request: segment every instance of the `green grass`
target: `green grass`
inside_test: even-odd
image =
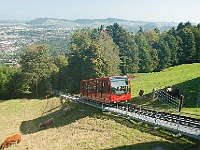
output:
[[[22,132],[22,141],[17,145],[13,145],[7,149],[10,150],[23,150],[27,149],[36,150],[89,150],[98,150],[102,149],[111,150],[153,150],[161,148],[165,150],[195,150],[199,145],[198,141],[184,136],[176,137],[174,133],[161,129],[155,129],[151,126],[146,124],[138,124],[137,121],[125,119],[124,117],[107,112],[103,112],[100,110],[83,104],[68,100],[64,106],[61,105],[59,96],[54,98],[41,100],[35,99],[19,99],[3,101],[0,101],[0,130],[0,144],[9,136],[15,133]],[[199,76],[200,64],[194,64],[190,65],[184,65],[164,70],[166,71],[147,74],[138,74],[140,77],[131,81],[132,83],[133,98],[131,102],[139,104],[169,109],[170,108],[159,101],[157,99],[153,100],[150,97],[151,90],[155,87],[163,89],[165,86],[172,85],[175,87],[180,88],[181,92],[185,97],[185,105],[183,110],[186,112],[192,112],[198,114],[200,110],[195,111],[197,94],[199,89]],[[46,129],[40,129],[38,124],[53,117],[54,119],[54,124]],[[71,106],[75,108],[66,115],[63,115],[63,108],[68,106]],[[140,88],[145,90],[145,95],[142,99],[137,96]]]
[[[197,103],[197,99],[198,93],[200,89],[200,63],[195,63],[193,64],[187,64],[169,68],[161,72],[156,72],[144,74],[136,74],[133,76],[139,76],[139,78],[134,79],[131,81],[132,85],[132,103],[144,105],[150,105],[154,107],[165,108],[169,108],[161,102],[158,102],[158,100],[152,100],[151,97],[152,88],[163,89],[168,86],[172,85],[173,88],[179,88],[180,90],[180,94],[185,96],[184,97],[184,106],[182,111],[184,112],[188,112],[200,114],[200,108],[196,109]],[[144,98],[140,98],[138,95],[140,89],[143,89],[145,92]]]

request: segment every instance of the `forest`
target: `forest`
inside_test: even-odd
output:
[[[20,64],[13,66],[1,65],[0,68],[0,99],[23,98],[44,98],[51,90],[59,90],[71,93],[79,93],[79,85],[81,80],[86,79],[118,75],[130,75],[136,73],[140,73],[157,72],[169,67],[183,64],[200,63],[200,24],[196,25],[193,25],[189,22],[184,23],[180,22],[176,29],[172,27],[169,31],[162,32],[158,29],[144,31],[141,26],[137,33],[129,33],[126,29],[115,23],[112,25],[105,27],[102,24],[98,29],[90,28],[85,28],[79,29],[74,32],[66,49],[66,53],[53,56],[47,44],[36,44],[25,47],[20,55]]]

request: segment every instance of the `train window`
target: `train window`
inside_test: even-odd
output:
[[[126,86],[128,86],[128,78],[110,78],[112,88],[113,87]]]
[[[109,81],[104,81],[104,92],[106,93],[110,93],[110,86],[108,82]]]
[[[85,82],[83,82],[82,86],[82,90],[85,91],[87,91],[87,83]]]
[[[107,88],[108,86],[108,93],[110,93],[110,84],[109,82]]]
[[[99,81],[99,91],[101,94],[102,90],[102,81]]]
[[[100,92],[100,81],[97,81],[96,84],[96,92]]]
[[[90,92],[93,92],[94,90],[94,86],[92,80],[90,83]]]
[[[103,80],[102,79],[100,86],[102,87],[100,89],[102,93],[109,93],[110,89],[108,82],[109,81]]]
[[[96,86],[95,81],[91,81],[91,92],[95,92],[96,90]]]
[[[88,87],[88,85],[86,81],[85,85],[85,89],[84,89],[87,93]]]
[[[119,87],[112,87],[112,93],[118,95],[127,94],[128,93],[128,89],[127,91],[128,87],[127,86],[123,86],[123,89],[120,85]]]
[[[105,93],[105,81],[102,81],[102,93]]]
[[[94,91],[97,92],[97,81],[94,81]]]
[[[88,92],[92,91],[91,90],[91,85],[89,81],[88,83]]]

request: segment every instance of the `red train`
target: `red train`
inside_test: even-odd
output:
[[[86,80],[82,80],[80,84],[80,97],[84,99],[92,100],[106,103],[110,103],[127,101],[131,100],[131,88],[130,79],[126,76],[111,76],[113,77],[98,78]]]

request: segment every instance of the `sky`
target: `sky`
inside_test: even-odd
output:
[[[136,21],[159,22],[183,22],[200,23],[200,0],[0,0],[0,20],[21,20],[25,21],[32,20],[38,18],[53,18],[73,20],[80,19],[99,19],[114,18],[123,19],[131,21]]]

